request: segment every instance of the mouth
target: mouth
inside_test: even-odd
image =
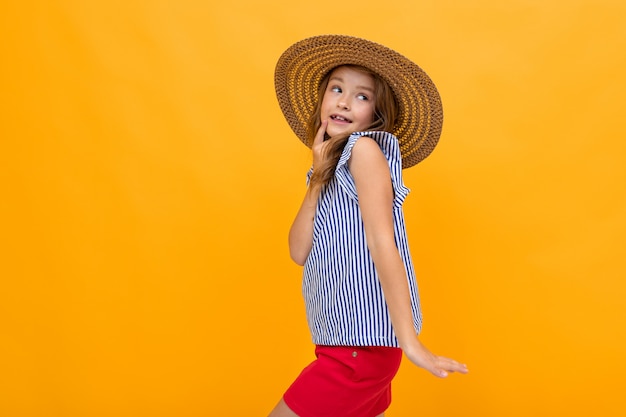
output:
[[[330,114],[330,119],[337,122],[344,123],[352,123],[352,120],[349,119],[343,116],[336,114],[332,114],[331,116]]]

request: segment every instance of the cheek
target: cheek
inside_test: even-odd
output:
[[[320,105],[320,109],[323,113],[329,104],[326,95],[322,98],[322,100]]]
[[[322,96],[322,100],[321,104],[323,105],[327,105],[335,98],[332,91],[325,91]]]
[[[374,107],[372,106],[373,107],[368,106],[367,108],[363,108],[361,112],[361,119],[365,121],[372,122],[374,121]]]

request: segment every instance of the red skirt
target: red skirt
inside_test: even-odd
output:
[[[300,417],[374,417],[384,412],[391,404],[391,382],[399,368],[403,352],[399,348],[383,347],[316,346],[315,352],[317,359],[305,368],[285,393],[283,399],[290,409]]]

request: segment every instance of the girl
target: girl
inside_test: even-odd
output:
[[[285,394],[269,417],[368,417],[383,416],[391,401],[391,381],[397,372],[403,352],[411,362],[440,377],[456,372],[467,373],[467,367],[451,359],[432,354],[417,338],[421,327],[421,315],[414,270],[407,243],[402,204],[409,191],[402,182],[402,169],[414,165],[430,154],[437,142],[441,131],[442,113],[439,95],[430,78],[415,64],[396,52],[367,40],[346,36],[325,35],[306,39],[291,46],[279,59],[275,74],[275,85],[280,106],[293,131],[313,151],[313,165],[307,176],[308,189],[288,235],[291,258],[304,267],[303,290],[309,326],[316,349],[316,360],[306,367]]]

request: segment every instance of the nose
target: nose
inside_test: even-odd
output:
[[[349,109],[349,104],[345,97],[341,97],[337,102],[337,107],[347,110]]]

